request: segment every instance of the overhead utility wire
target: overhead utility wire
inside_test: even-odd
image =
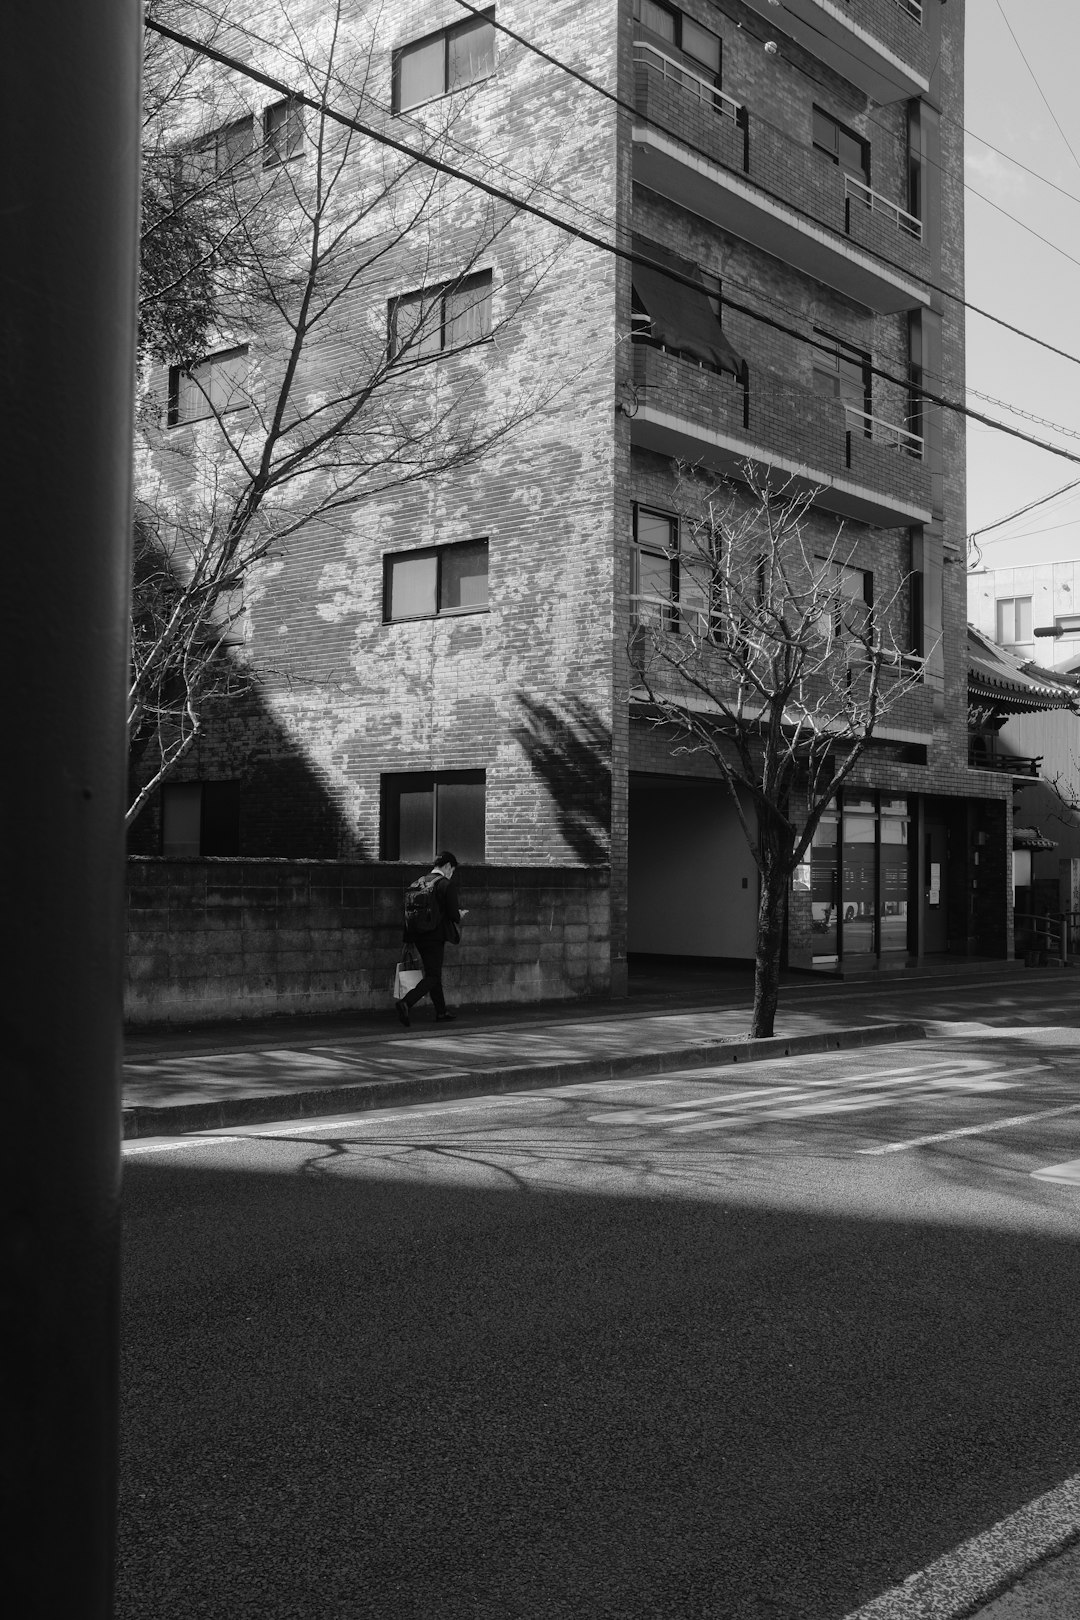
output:
[[[977,536],[987,533],[1012,521],[1080,486],[1080,478],[1073,480],[1044,496],[1027,503],[1007,516],[973,531],[966,536],[967,540],[972,542]]]
[[[1049,102],[1035,73],[1022,48],[1002,5],[1001,0],[997,0],[998,9],[1014,43],[1050,116],[1075,164],[1080,170],[1080,159],[1077,155]]]
[[[493,27],[561,71],[567,74],[623,110],[640,117],[635,105],[583,73],[533,43],[527,38],[487,14],[469,0],[456,0],[457,4],[472,15],[490,21]],[[971,303],[967,299],[932,281],[925,279],[925,285],[967,310],[1074,364],[1080,365],[1080,356],[1074,355]],[[757,189],[770,199],[798,214],[812,224],[830,231],[834,228],[804,209],[755,182]],[[645,120],[659,132],[675,140],[696,156],[712,160],[708,152],[653,119]],[[910,273],[905,267],[878,252],[877,257],[887,266],[905,275]],[[1006,214],[1018,225],[1052,248],[1056,246],[1012,216]],[[777,126],[755,113],[759,122],[782,135],[787,134]],[[979,192],[973,193],[989,203]],[[974,190],[966,182],[965,189]]]
[[[182,47],[193,50],[224,67],[243,76],[379,144],[385,145],[423,166],[430,167],[546,223],[580,241],[631,264],[645,265],[699,292],[701,282],[665,265],[611,243],[491,184],[380,131],[314,97],[234,57],[154,20],[147,19],[146,26]],[[902,378],[871,364],[870,372],[902,388],[911,390],[929,403],[981,423],[1062,458],[1080,464],[1080,455],[1043,441],[935,393],[907,378]],[[726,306],[807,346],[832,353],[832,349],[772,317],[729,299]]]

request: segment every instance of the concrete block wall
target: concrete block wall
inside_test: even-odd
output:
[[[396,865],[317,861],[133,859],[129,862],[128,945],[125,1015],[131,1025],[390,1008],[393,971],[400,952],[404,890],[419,870]],[[460,905],[469,909],[460,946],[448,946],[444,981],[449,1002],[465,1005],[567,999],[610,992],[609,874],[606,869],[498,867],[464,869],[459,876]]]

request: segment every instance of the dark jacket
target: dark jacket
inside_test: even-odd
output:
[[[455,883],[439,874],[434,889],[435,898],[440,912],[440,921],[434,931],[414,934],[414,939],[438,939],[457,943],[460,938],[460,912]]]

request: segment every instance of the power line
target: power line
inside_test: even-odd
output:
[[[1030,63],[1022,48],[1002,5],[1001,0],[997,0],[998,9],[1013,41],[1049,114],[1076,166],[1080,170],[1080,161],[1054,112]]]
[[[951,124],[963,133],[1019,169],[1069,200],[1080,205],[1080,197],[1055,182],[1045,175],[1025,164],[1013,155],[996,146],[984,137],[969,129],[961,122],[942,110],[939,115],[942,120]],[[965,181],[965,189],[970,189]],[[936,168],[942,166],[935,163]],[[885,126],[879,125],[883,130]]]
[[[966,538],[970,542],[978,536],[1009,523],[1033,510],[1050,502],[1075,488],[1080,487],[1080,477],[1067,483],[1051,493],[1027,503],[1007,516],[973,531]]]
[[[542,221],[580,241],[631,264],[646,265],[699,292],[702,283],[672,268],[598,237],[593,233],[559,218],[551,212],[406,143],[330,106],[325,100],[297,90],[281,80],[229,54],[148,17],[145,26],[186,49],[193,50],[221,66],[311,110],[325,118],[404,155],[412,161],[457,180]],[[872,374],[912,392],[929,403],[974,420],[1059,457],[1080,464],[1080,455],[1043,441],[935,393],[908,378],[901,378],[871,363],[867,368]],[[729,299],[727,306],[812,348],[832,353],[830,346],[817,341],[774,318]]]

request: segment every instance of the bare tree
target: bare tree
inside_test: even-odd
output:
[[[318,27],[300,29],[281,0],[276,30],[262,7],[258,39],[211,6],[195,9],[207,22],[200,42],[228,59],[256,59],[294,92],[268,104],[265,86],[204,60],[200,49],[154,38],[144,231],[143,386],[136,451],[137,532],[130,725],[133,776],[128,825],[196,738],[209,702],[249,688],[258,676],[242,652],[245,611],[265,560],[279,557],[300,532],[388,489],[472,463],[536,416],[571,376],[495,388],[482,363],[469,364],[469,354],[508,333],[564,248],[566,239],[529,221],[508,237],[517,207],[446,172],[467,160],[470,176],[503,178],[507,170],[478,142],[467,89],[392,125],[403,151],[378,137],[392,113],[377,96],[379,8],[321,7]],[[514,198],[554,193],[557,161],[532,155],[529,175],[514,174]],[[462,356],[451,368],[431,369],[449,348]],[[171,18],[192,16],[192,7],[170,7]]]
[[[760,875],[752,1036],[772,1035],[778,999],[786,901],[795,870],[804,862],[822,816],[865,752],[881,719],[920,678],[921,662],[903,650],[903,583],[888,597],[868,603],[852,585],[857,576],[842,529],[826,541],[808,536],[808,515],[816,490],[795,491],[790,482],[774,488],[749,464],[740,485],[710,486],[683,470],[677,498],[682,516],[679,550],[671,559],[678,570],[677,601],[668,591],[638,591],[630,645],[631,663],[657,723],[672,735],[673,752],[707,754],[726,786]]]

